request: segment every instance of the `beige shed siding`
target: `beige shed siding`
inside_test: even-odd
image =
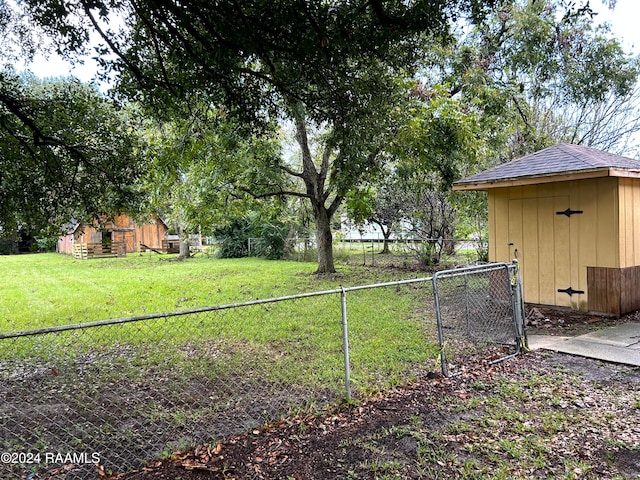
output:
[[[527,301],[535,303],[571,306],[571,298],[567,294],[557,292],[558,288],[576,287],[571,282],[571,255],[569,241],[569,231],[570,219],[565,216],[559,216],[554,213],[566,209],[569,202],[569,196],[532,197],[509,199],[509,223],[508,243],[512,243],[512,257],[517,249]],[[520,193],[528,195],[536,192],[524,190]]]
[[[613,177],[609,177],[601,179],[590,181],[589,184],[595,184],[593,188],[586,188],[582,193],[582,197],[593,195],[597,196],[595,204],[597,213],[596,224],[596,259],[589,264],[604,267],[609,267],[620,268],[619,246],[618,205],[618,189],[617,187],[618,179]]]
[[[620,242],[620,266],[622,268],[640,265],[640,180],[631,178],[619,178],[619,197],[620,209],[619,220]]]
[[[619,210],[620,219],[619,221],[620,243],[620,266],[624,267],[635,264],[634,243],[635,243],[634,220],[633,191],[627,179],[620,179],[618,186],[619,196],[620,201]]]
[[[508,256],[506,245],[499,246],[497,239],[506,239],[506,233],[504,233],[506,226],[501,223],[497,225],[498,211],[497,203],[499,204],[502,191],[499,189],[497,190],[489,191],[487,199],[488,206],[488,210],[487,214],[488,218],[488,233],[489,237],[488,246],[488,257],[490,262],[497,262]]]
[[[575,204],[579,206],[585,213],[576,218],[577,229],[571,240],[571,249],[577,260],[574,264],[579,268],[574,269],[572,282],[577,275],[577,282],[580,286],[579,288],[588,292],[586,277],[584,267],[596,264],[598,245],[597,237],[599,229],[598,222],[598,203],[597,196],[593,193],[598,187],[600,179],[572,182],[576,197]]]
[[[556,253],[553,246],[558,243],[558,232],[555,218],[547,219],[545,213],[554,212],[555,206],[555,200],[553,196],[545,196],[540,198],[529,200],[530,207],[536,209],[528,214],[524,212],[532,220],[526,222],[531,227],[531,237],[530,242],[534,242],[526,252],[534,253],[535,268],[528,274],[529,278],[537,278],[537,284],[531,287],[537,290],[537,299],[535,303],[556,304],[556,285],[557,270]],[[546,252],[546,256],[539,257],[538,252]],[[527,262],[531,265],[526,268],[531,268],[533,262]],[[534,230],[538,234],[533,238]]]
[[[618,240],[618,232],[624,231],[617,219],[618,190],[616,177],[490,189],[488,193],[490,216],[489,233],[490,261],[511,261],[514,247],[519,249],[520,259],[522,265],[525,302],[563,305],[582,310],[587,310],[587,266],[620,267],[622,254]],[[638,235],[632,236],[626,234],[625,262],[640,250]],[[640,226],[640,209],[629,207],[624,222],[634,222]],[[569,287],[586,292],[570,296],[556,290]],[[584,212],[570,217],[555,214],[567,208]],[[510,233],[517,236],[517,244],[510,249]],[[624,190],[624,196],[638,195]]]
[[[562,215],[557,215],[557,211],[563,211],[572,206],[570,195],[557,195],[550,197],[544,197],[539,200],[548,202],[548,207],[541,211],[545,216],[540,221],[540,225],[553,224],[553,239],[544,243],[539,251],[541,255],[553,255],[555,266],[554,270],[555,278],[550,278],[545,291],[552,303],[545,301],[541,303],[578,308],[582,295],[574,295],[570,296],[566,293],[558,292],[559,288],[565,289],[571,287],[577,290],[584,290],[577,276],[573,275],[577,258],[571,244],[572,232],[580,214],[569,217]],[[545,267],[549,265],[549,261],[539,260],[540,264],[544,262]]]

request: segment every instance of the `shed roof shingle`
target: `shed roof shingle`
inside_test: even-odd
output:
[[[559,144],[533,153],[516,160],[505,163],[455,182],[453,187],[469,187],[475,185],[486,187],[497,186],[501,183],[522,179],[531,179],[576,173],[597,172],[613,170],[620,170],[640,173],[640,160],[637,160],[584,146],[572,144]]]

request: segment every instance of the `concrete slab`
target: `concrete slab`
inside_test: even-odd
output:
[[[640,323],[629,323],[607,328],[586,334],[578,337],[587,341],[592,341],[618,346],[628,347],[640,343]]]
[[[565,341],[573,337],[563,336],[537,335],[528,335],[528,345],[530,350],[547,349],[551,349],[556,344]]]
[[[550,346],[548,349],[560,352],[565,353],[612,362],[636,366],[640,366],[640,350],[589,341],[585,341],[577,337],[563,342],[559,342]]]
[[[528,335],[529,348],[533,350],[544,349],[612,362],[636,366],[640,366],[640,323],[628,323],[575,337],[534,335]]]

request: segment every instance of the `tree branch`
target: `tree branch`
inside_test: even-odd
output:
[[[112,184],[119,185],[118,180],[108,171],[92,163],[89,159],[86,153],[82,149],[83,145],[70,144],[61,139],[48,135],[44,134],[41,128],[37,125],[36,121],[23,111],[18,102],[4,94],[0,93],[0,101],[7,109],[12,114],[22,122],[25,127],[32,133],[34,146],[44,146],[59,147],[66,151],[78,161],[86,165],[94,170],[106,176]]]
[[[284,165],[278,165],[278,169],[279,168],[288,174],[292,176],[300,178],[304,178],[303,174],[304,173],[295,171]]]
[[[278,191],[259,193],[255,193],[250,189],[246,187],[239,187],[239,190],[251,196],[252,198],[257,199],[267,198],[281,196],[292,196],[302,198],[311,198],[311,196],[307,194],[299,192],[286,190],[280,188]]]
[[[91,4],[83,0],[82,5],[84,11],[96,31],[109,47],[124,63],[129,70],[133,73],[137,80],[141,85],[145,85],[145,77],[137,66],[127,60],[126,56],[121,51],[115,43],[102,29],[91,12]]]
[[[342,203],[344,199],[344,196],[338,195],[336,195],[327,210],[329,217],[332,217]]]
[[[302,112],[302,105],[298,102],[292,109],[296,127],[296,139],[301,149],[303,165],[303,177],[305,181],[310,180],[314,180],[319,174],[313,161],[308,141],[308,137],[304,115]]]

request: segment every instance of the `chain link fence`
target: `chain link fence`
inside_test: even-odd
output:
[[[201,442],[214,444],[224,438],[249,431],[284,416],[315,411],[350,395],[359,396],[417,377],[429,362],[434,366],[437,354],[430,278],[345,289],[180,312],[125,318],[0,335],[0,453],[0,478],[38,479],[43,478],[80,479],[97,478],[97,469],[105,473],[137,470],[148,462]]]
[[[466,262],[486,262],[488,258],[488,248],[485,240],[473,239],[424,239],[420,241],[393,238],[388,244],[388,255],[377,255],[384,249],[384,241],[382,237],[374,239],[369,238],[344,240],[335,240],[334,245],[334,256],[342,261],[374,266],[393,263],[409,265],[413,263],[418,263],[424,266],[436,266],[442,256],[454,256],[465,259]],[[317,257],[317,247],[315,238],[289,238],[286,242],[286,251],[285,258],[297,261],[315,261]],[[262,256],[261,250],[255,246],[260,239],[248,239],[248,248],[251,255]]]
[[[434,277],[370,285],[193,310],[91,322],[0,335],[0,479],[96,479],[100,474],[136,470],[151,461],[198,444],[211,444],[290,415],[314,412],[345,398],[361,397],[394,385],[409,382],[442,364],[444,374],[459,371],[458,361],[464,358],[485,361],[499,348],[499,357],[519,351],[519,330],[512,316],[515,306],[512,267],[503,265],[438,273]]]
[[[438,272],[433,277],[434,291],[442,369],[443,375],[450,376],[460,374],[464,369],[483,363],[494,363],[518,354],[526,344],[523,307],[519,274],[517,264],[496,263]]]

